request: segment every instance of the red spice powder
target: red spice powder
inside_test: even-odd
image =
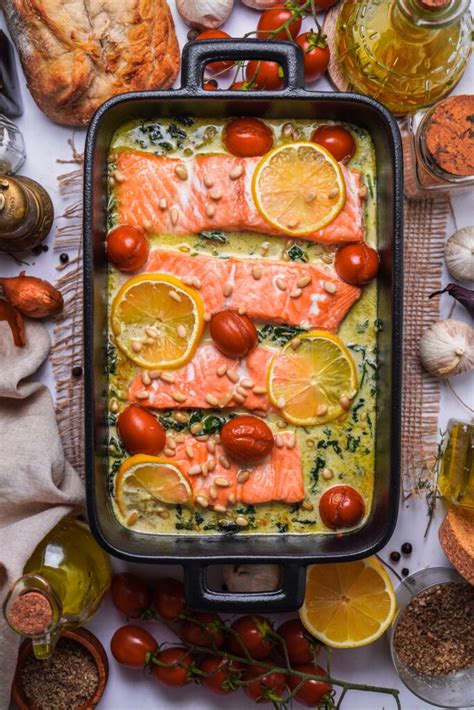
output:
[[[450,174],[460,176],[467,176],[474,175],[474,95],[459,95],[443,100],[434,111],[426,131],[426,141],[427,149],[438,166]]]
[[[10,607],[8,615],[10,623],[20,632],[29,635],[36,635],[45,631],[51,623],[52,617],[52,608],[46,597],[42,593],[31,591],[19,596]]]

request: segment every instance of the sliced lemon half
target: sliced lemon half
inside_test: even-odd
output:
[[[376,558],[372,557],[355,562],[323,564],[308,567],[307,574],[305,600],[299,612],[302,623],[309,632],[329,646],[339,648],[351,648],[367,645],[378,639],[392,624],[396,610],[396,598],[390,579]]]
[[[144,274],[131,279],[124,284],[113,300],[111,312],[111,324],[116,344],[128,358],[141,367],[151,369],[173,369],[181,367],[193,357],[204,328],[204,306],[198,291],[186,286],[176,277],[164,274]]]
[[[271,401],[285,419],[295,425],[308,426],[325,423],[336,419],[347,411],[357,392],[358,386],[357,370],[351,354],[339,337],[328,331],[319,331],[315,330],[298,336],[273,357],[268,370],[268,390]]]
[[[338,163],[330,153],[320,145],[309,142],[294,142],[277,147],[264,156],[255,169],[252,182],[252,193],[256,207],[265,220],[280,231],[295,236],[304,236],[318,231],[334,220],[344,207],[346,200],[345,182],[342,171]]]

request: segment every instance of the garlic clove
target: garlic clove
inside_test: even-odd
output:
[[[474,330],[469,324],[453,319],[436,321],[423,332],[420,343],[420,358],[423,365],[428,372],[440,378],[446,378],[464,373],[474,368]]]
[[[265,10],[276,7],[282,4],[281,0],[242,0],[243,4],[253,9],[260,10]]]
[[[445,247],[445,260],[449,273],[456,279],[460,281],[474,281],[474,227],[471,226],[460,229],[453,234],[447,241]]]
[[[227,19],[231,13],[234,5],[234,0],[176,0],[176,6],[179,13],[182,18],[189,26],[201,29],[214,29],[220,27]]]

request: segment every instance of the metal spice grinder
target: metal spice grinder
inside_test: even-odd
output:
[[[0,178],[0,251],[9,252],[19,252],[32,249],[43,241],[50,232],[54,217],[54,211],[52,202],[46,190],[37,182],[29,178],[22,176],[14,177],[3,175]]]

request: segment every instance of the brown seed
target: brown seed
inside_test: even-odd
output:
[[[201,474],[201,465],[197,464],[195,464],[188,469],[188,475],[192,475],[190,476]]]
[[[132,350],[137,353],[141,351],[143,346],[141,342],[139,341],[132,341]]]
[[[252,414],[257,417],[264,419],[267,417],[267,412],[263,411],[265,410],[256,409],[252,411]]]
[[[214,480],[214,484],[219,487],[228,487],[231,485],[229,481],[223,477],[217,476]]]
[[[187,456],[191,459],[194,457],[194,453],[193,448],[191,445],[186,445],[185,450]]]
[[[207,394],[205,398],[207,403],[211,405],[211,406],[215,406],[218,405],[218,400],[215,396],[211,394]]]
[[[239,484],[243,484],[244,483],[248,480],[250,475],[250,471],[248,470],[241,470],[238,474],[236,479]]]
[[[223,455],[220,455],[219,457],[219,461],[222,467],[226,469],[229,469],[230,467],[230,463],[227,458]]]
[[[312,280],[312,276],[307,275],[300,278],[297,282],[297,286],[300,288],[304,288],[310,284]]]
[[[245,402],[245,397],[240,394],[234,394],[233,397],[234,401],[238,403],[239,404],[243,404],[244,400]]]
[[[187,180],[189,176],[188,170],[184,164],[180,163],[175,166],[175,174],[182,180]]]
[[[270,247],[270,242],[266,241],[261,244],[260,249],[264,255],[269,249]]]
[[[200,423],[195,423],[191,425],[190,430],[190,431],[192,434],[196,434],[200,433],[203,429],[203,425]]]
[[[172,416],[175,421],[182,423],[187,423],[189,418],[187,414],[183,412],[178,411],[174,411]],[[178,437],[175,438],[178,440]]]
[[[197,495],[195,501],[201,506],[205,508],[207,508],[209,504],[209,502],[206,496],[202,495]]]
[[[261,279],[262,275],[262,269],[258,266],[254,266],[252,269],[252,275],[255,280],[257,280]]]
[[[244,398],[247,397],[248,393],[247,393],[246,389],[245,389],[239,385],[238,387],[237,385],[235,392],[239,395]]]
[[[312,511],[314,508],[313,504],[309,502],[305,501],[304,501],[301,506],[303,510],[310,511]]]
[[[161,378],[162,372],[163,371],[157,370],[150,370],[149,373],[149,375],[152,380]]]
[[[124,173],[118,170],[115,170],[113,174],[114,177],[116,182],[118,183],[122,183],[125,181],[125,177]]]
[[[322,260],[324,263],[328,264],[332,264],[333,259],[332,258],[331,256],[327,255],[323,255]]]
[[[229,371],[229,369],[226,373],[226,375],[231,382],[236,383],[239,381],[240,377],[235,371]]]
[[[299,220],[295,217],[293,218],[291,218],[287,223],[287,227],[290,229],[294,229],[299,224]]]
[[[128,526],[132,526],[138,521],[139,515],[136,511],[133,511],[128,517],[126,522]]]
[[[287,428],[287,424],[285,421],[281,420],[280,419],[277,423],[277,427],[280,429],[285,429]]]
[[[170,373],[166,372],[163,372],[161,375],[161,379],[169,384],[174,384],[175,382],[175,376]]]
[[[325,480],[329,480],[333,478],[334,476],[332,469],[325,467],[322,471],[322,475]]]
[[[233,291],[233,286],[231,283],[227,282],[228,283],[224,284],[223,291],[224,296],[226,297],[230,297],[232,295]]]
[[[285,291],[287,287],[287,286],[285,282],[281,277],[277,277],[275,281],[276,285],[280,290]]]
[[[326,292],[330,294],[335,294],[337,291],[337,287],[334,283],[326,281],[324,282],[323,283],[323,287]]]
[[[350,401],[348,397],[344,395],[342,397],[341,395],[339,402],[341,407],[346,411],[348,411],[350,407]]]
[[[205,312],[203,318],[204,321],[206,322],[210,322],[211,318],[211,315],[209,313]]]
[[[237,526],[242,527],[247,527],[248,525],[248,519],[243,516],[237,516],[236,520],[235,521]]]
[[[144,400],[149,398],[149,392],[145,390],[142,390],[136,393],[136,398],[140,400]]]
[[[299,298],[302,294],[302,290],[299,288],[297,288],[290,292],[290,297],[294,299]]]
[[[281,134],[283,138],[292,138],[293,136],[293,132],[295,129],[294,125],[292,123],[288,122],[283,125],[281,130]]]
[[[187,400],[187,396],[185,394],[178,392],[173,392],[172,395],[172,397],[176,402],[181,403],[185,402]]]
[[[317,408],[316,415],[319,417],[321,417],[326,415],[328,411],[328,407],[326,405],[322,404],[323,405],[319,405],[318,410]]]
[[[148,345],[153,345],[155,343],[155,339],[153,338],[145,338],[143,342],[143,344]]]
[[[361,412],[359,417],[360,419],[360,421],[366,421],[367,419],[367,412],[363,411],[364,412]]]
[[[236,166],[232,167],[229,173],[229,176],[231,180],[235,180],[241,177],[243,173],[243,167],[240,165],[234,165]]]
[[[246,315],[247,311],[247,310],[244,306],[240,306],[238,310],[238,313],[241,315]]]

